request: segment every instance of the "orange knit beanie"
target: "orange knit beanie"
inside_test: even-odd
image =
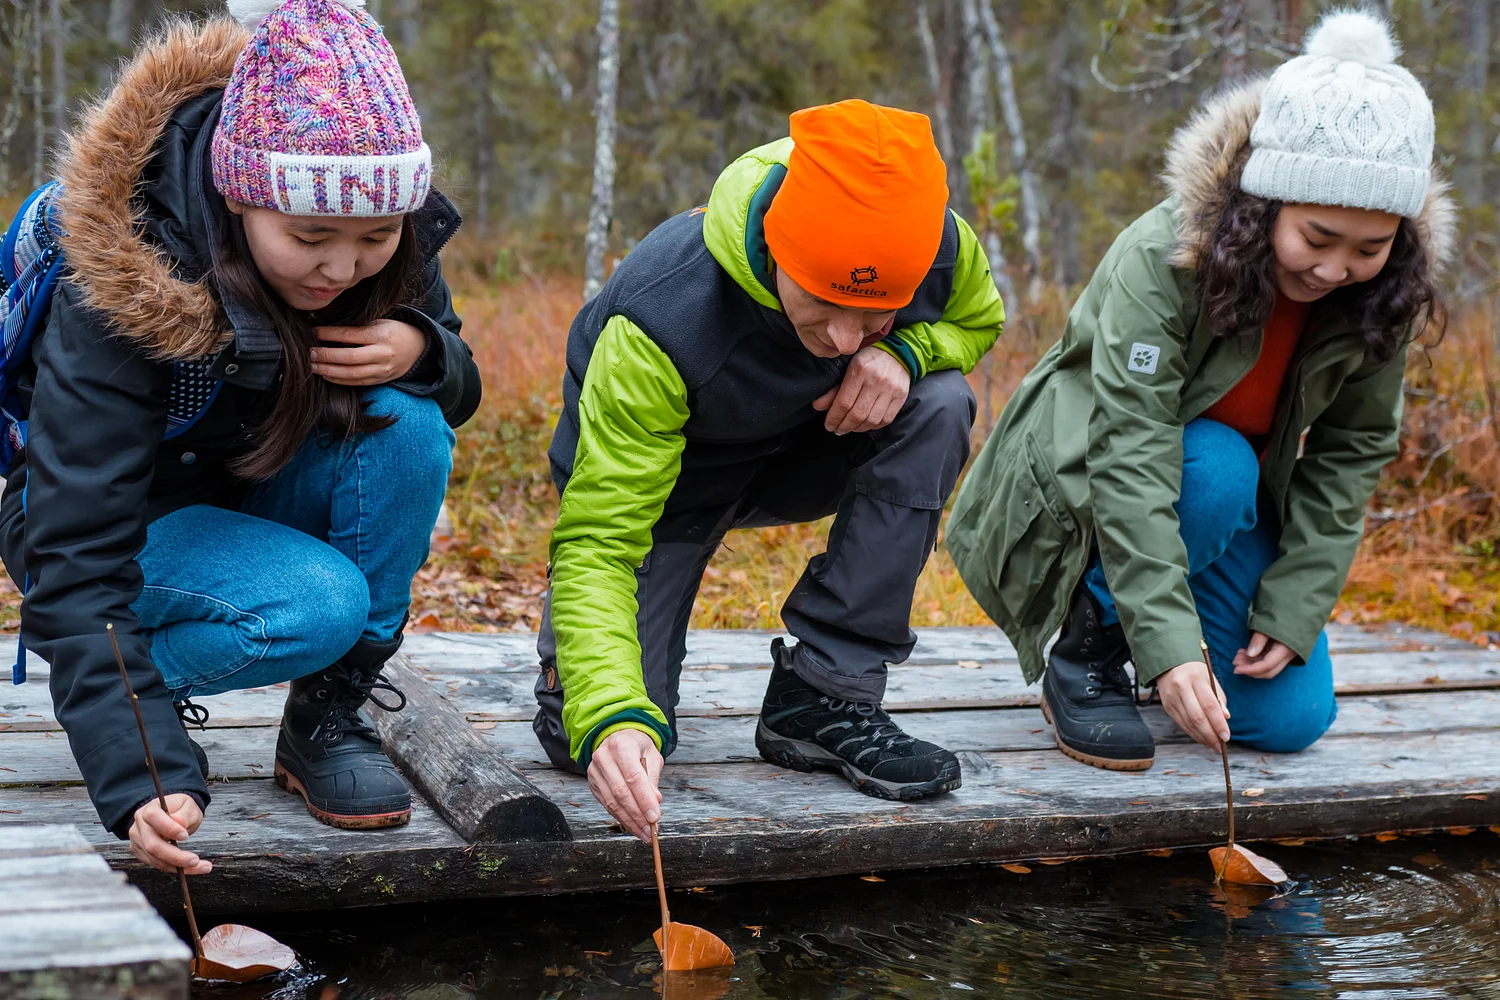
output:
[[[776,265],[811,295],[841,306],[869,309],[897,309],[908,304],[931,268],[940,245],[948,196],[945,165],[937,149],[927,116],[855,100],[801,110],[791,115],[792,150],[785,179],[765,217],[765,236]]]

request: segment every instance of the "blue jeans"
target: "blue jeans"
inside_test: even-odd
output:
[[[1278,556],[1279,532],[1274,524],[1257,519],[1259,462],[1244,436],[1219,422],[1199,418],[1186,426],[1183,436],[1184,467],[1180,498],[1175,506],[1188,556],[1189,582],[1209,650],[1212,667],[1226,694],[1231,715],[1230,728],[1235,741],[1257,749],[1290,753],[1310,747],[1329,727],[1337,715],[1327,635],[1321,634],[1306,664],[1289,666],[1269,681],[1234,674],[1233,658],[1250,640],[1249,615],[1262,575]],[[1097,552],[1085,574],[1085,583],[1103,607],[1106,626],[1120,620]]]
[[[185,507],[151,523],[139,561],[146,585],[132,607],[150,636],[153,659],[176,699],[279,683],[322,670],[348,652],[359,639],[385,640],[393,637],[408,611],[411,581],[427,557],[431,530],[439,514],[451,468],[454,437],[436,403],[386,386],[366,392],[369,413],[397,417],[392,427],[341,442],[314,433],[280,474],[253,489],[239,512],[207,505]]]

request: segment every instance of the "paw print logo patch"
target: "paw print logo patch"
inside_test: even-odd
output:
[[[1133,372],[1149,375],[1156,374],[1160,353],[1160,348],[1152,345],[1137,342],[1132,345],[1128,369]]]

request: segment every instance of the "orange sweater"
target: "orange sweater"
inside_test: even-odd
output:
[[[1204,417],[1226,424],[1243,434],[1257,451],[1261,450],[1272,427],[1282,385],[1305,326],[1310,304],[1296,302],[1279,295],[1264,329],[1261,353],[1253,368],[1221,399],[1203,413]]]

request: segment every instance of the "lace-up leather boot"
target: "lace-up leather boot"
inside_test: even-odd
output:
[[[309,813],[325,824],[349,830],[403,825],[410,819],[411,801],[408,785],[381,748],[379,737],[359,711],[367,703],[386,711],[400,711],[405,705],[405,695],[380,676],[380,670],[401,645],[400,632],[393,639],[382,642],[361,639],[344,657],[323,671],[292,681],[276,749],[275,778],[280,787],[304,796]],[[379,690],[395,697],[395,702],[385,701],[373,694]]]
[[[792,668],[793,654],[779,637],[772,643],[773,669],[756,734],[756,745],[762,757],[775,765],[807,773],[817,768],[840,771],[860,792],[880,798],[911,801],[958,788],[962,781],[959,761],[951,752],[902,732],[878,703],[841,700],[824,694],[804,681]]]
[[[1101,607],[1085,585],[1076,589],[1062,633],[1050,652],[1043,684],[1041,708],[1052,727],[1060,751],[1091,766],[1114,770],[1143,770],[1152,767],[1155,744],[1138,710],[1133,683],[1124,666],[1131,654],[1121,625],[1101,626]]]

